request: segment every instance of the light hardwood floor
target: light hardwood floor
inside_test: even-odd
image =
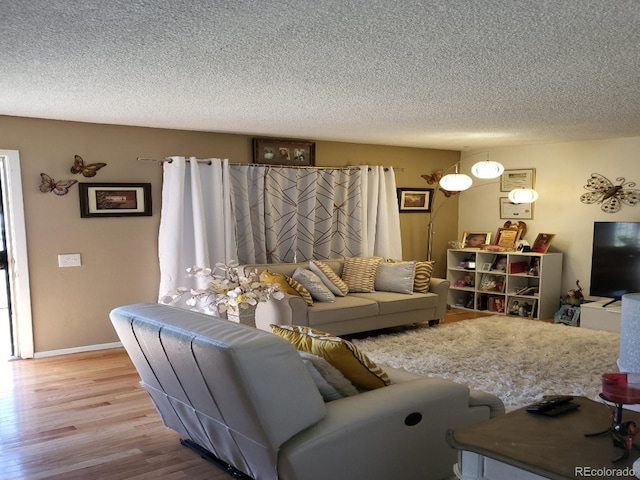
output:
[[[76,479],[108,480],[127,479],[152,479],[156,480],[197,479],[221,480],[234,478],[215,465],[202,459],[196,453],[179,443],[179,435],[163,426],[147,394],[139,384],[139,377],[123,348],[45,358],[0,363],[0,476],[1,480]],[[475,312],[451,309],[444,323],[483,316]]]

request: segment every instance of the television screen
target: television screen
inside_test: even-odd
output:
[[[635,293],[640,292],[640,222],[594,222],[594,226],[590,291],[591,296],[607,297],[617,299],[628,293]]]

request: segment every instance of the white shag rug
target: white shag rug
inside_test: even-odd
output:
[[[504,401],[507,412],[522,407],[551,394],[565,394],[595,398],[601,392],[601,374],[618,371],[616,362],[619,354],[619,334],[505,316],[493,316],[444,324],[428,328],[418,328],[351,341],[375,362],[426,376],[446,378],[473,388],[495,394]]]

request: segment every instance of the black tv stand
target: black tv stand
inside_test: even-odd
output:
[[[617,301],[621,300],[621,297],[616,297],[618,298],[614,298],[606,303],[602,305],[602,308],[604,308],[608,306]]]

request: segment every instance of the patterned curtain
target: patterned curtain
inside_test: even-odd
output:
[[[361,174],[359,168],[289,168],[273,166],[231,165],[230,169],[233,194],[233,206],[236,218],[236,237],[238,241],[238,256],[240,263],[271,263],[305,261],[313,258],[322,259],[360,255],[362,251],[362,213]]]

